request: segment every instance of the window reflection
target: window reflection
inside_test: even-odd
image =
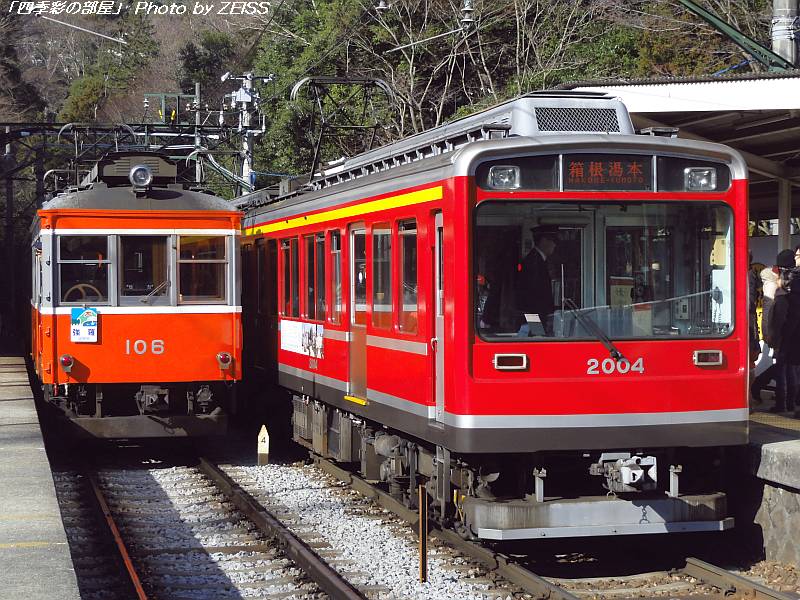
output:
[[[392,324],[391,266],[391,231],[387,229],[375,229],[373,233],[372,258],[373,288],[372,322],[375,327],[384,328],[390,328]]]
[[[727,336],[733,328],[732,287],[732,211],[723,204],[634,202],[612,203],[488,202],[481,203],[476,212],[475,249],[475,314],[477,331],[484,339],[559,338],[594,338],[588,318],[612,339]],[[534,269],[540,262],[545,268]]]
[[[179,259],[178,269],[179,291],[179,302],[184,303],[199,303],[203,302],[220,303],[226,301],[226,238],[222,236],[179,236]]]
[[[364,231],[357,231],[352,234],[352,277],[353,295],[352,300],[353,306],[352,317],[354,324],[366,325],[367,294],[366,292],[367,282],[366,259],[366,244]]]
[[[399,295],[399,326],[401,331],[408,333],[416,333],[418,325],[418,300],[417,277],[417,234],[415,221],[408,221],[400,224],[400,277],[401,287]]]

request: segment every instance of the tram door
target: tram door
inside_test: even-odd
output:
[[[367,350],[366,330],[367,320],[367,272],[366,249],[366,231],[361,225],[350,229],[350,253],[349,277],[350,283],[350,310],[349,395],[366,400]]]
[[[434,354],[434,370],[435,399],[436,405],[435,410],[436,422],[443,422],[444,416],[444,291],[444,277],[443,273],[444,261],[443,236],[443,225],[442,212],[435,214],[434,267],[435,313],[435,336],[431,342],[431,347]]]

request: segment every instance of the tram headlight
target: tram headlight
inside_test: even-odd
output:
[[[715,168],[711,167],[688,167],[684,169],[684,187],[686,191],[714,191],[717,187],[717,172]]]
[[[149,187],[153,179],[153,174],[150,168],[145,165],[136,165],[130,169],[129,179],[133,187],[141,189]]]
[[[488,182],[489,186],[495,189],[517,189],[521,187],[521,171],[519,166],[509,165],[495,165],[490,168],[488,176]]]

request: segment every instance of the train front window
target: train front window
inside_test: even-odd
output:
[[[108,249],[108,236],[75,235],[77,236],[59,236],[58,256],[60,289],[60,303],[84,304],[89,303],[108,303],[108,284],[110,263]]]
[[[167,238],[163,236],[120,236],[120,297],[137,297],[141,300],[153,302],[157,300],[168,296],[169,288],[167,253]]]
[[[506,201],[487,201],[477,207],[474,247],[475,312],[476,330],[483,339],[494,341],[561,339],[588,339],[596,337],[595,326],[612,339],[683,338],[725,337],[733,331],[733,220],[731,208],[719,203],[693,202],[599,202],[585,203]]]
[[[225,236],[179,236],[178,253],[178,278],[179,282],[178,297],[180,303],[223,303],[226,299],[226,279],[227,265],[226,240]]]

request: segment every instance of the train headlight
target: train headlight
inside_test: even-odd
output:
[[[714,191],[717,187],[717,172],[715,168],[711,167],[688,167],[684,169],[684,188],[688,191]]]
[[[59,363],[63,371],[68,374],[70,373],[74,364],[74,360],[72,356],[68,354],[64,354],[59,357]]]
[[[232,357],[230,353],[226,352],[220,352],[216,355],[216,359],[221,370],[226,370],[230,368],[232,364]]]
[[[139,189],[145,189],[151,185],[153,178],[153,174],[150,168],[145,165],[136,165],[131,168],[129,175],[129,179],[133,187]]]
[[[489,186],[495,189],[517,189],[521,187],[521,171],[519,166],[509,165],[495,165],[490,168],[488,176],[488,182]]]

